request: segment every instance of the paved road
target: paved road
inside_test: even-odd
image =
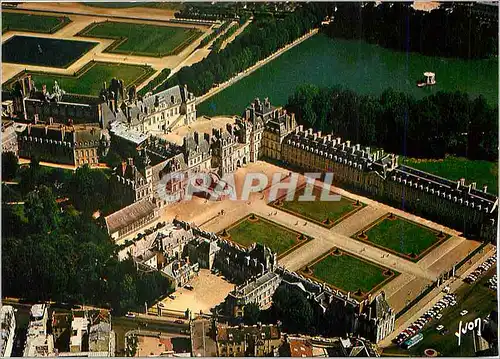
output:
[[[395,329],[393,333],[378,344],[381,347],[386,347],[392,345],[391,341],[403,330],[420,317],[424,313],[436,304],[439,300],[443,298],[445,294],[441,290],[446,286],[450,286],[450,292],[455,292],[461,285],[468,285],[462,281],[470,273],[483,263],[486,259],[492,256],[497,248],[492,248],[485,252],[480,258],[476,259],[475,264],[459,275],[446,281],[439,287],[434,289],[414,306],[413,308],[396,320]]]

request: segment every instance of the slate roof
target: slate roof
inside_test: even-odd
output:
[[[114,233],[124,228],[140,219],[145,217],[153,213],[156,208],[154,204],[147,200],[136,202],[118,211],[113,213],[105,218],[106,225],[109,233]]]
[[[93,126],[86,126],[82,125],[76,126],[67,126],[59,124],[57,125],[28,125],[19,135],[19,137],[30,137],[45,140],[59,142],[59,141],[72,143],[77,148],[82,148],[95,147],[99,146],[101,134],[100,128]]]

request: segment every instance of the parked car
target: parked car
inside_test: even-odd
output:
[[[440,331],[445,328],[444,327],[443,325],[438,325],[436,328],[437,331]]]
[[[184,324],[184,321],[180,319],[177,319],[176,321],[175,319],[175,323],[180,324]]]
[[[188,284],[187,283],[184,287],[184,288],[189,290],[193,290],[194,288],[192,285]]]
[[[127,312],[125,315],[125,317],[130,318],[135,318],[136,316],[136,315],[130,312]]]
[[[168,296],[170,299],[174,299],[177,297],[173,294],[172,294]]]
[[[159,304],[158,302],[159,307],[165,307],[164,303],[160,302]]]
[[[460,313],[461,316],[464,316],[469,313],[468,312],[467,310],[462,310]]]

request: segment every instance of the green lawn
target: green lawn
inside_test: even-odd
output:
[[[392,220],[386,217],[374,226],[364,232],[368,236],[367,241],[381,247],[386,248],[398,253],[408,256],[413,253],[418,256],[430,247],[440,240],[438,233],[428,228],[409,221],[400,217],[396,217]],[[358,238],[356,234],[353,238]],[[417,260],[420,258],[414,258]]]
[[[71,22],[69,18],[64,16],[54,16],[36,15],[25,13],[20,13],[8,12],[2,11],[2,33],[9,31],[22,31],[42,33],[53,33],[67,24]]]
[[[200,30],[191,28],[174,26],[163,26],[121,22],[106,21],[91,25],[80,32],[78,35],[87,37],[106,38],[117,39],[114,43],[105,50],[108,52],[144,56],[150,56],[161,57],[176,54],[186,47],[194,40],[202,34]]]
[[[317,278],[335,287],[344,291],[353,293],[360,289],[364,294],[368,293],[374,288],[388,278],[382,273],[386,270],[376,265],[342,252],[341,256],[331,254],[322,259],[311,267],[313,271],[312,276]]]
[[[409,350],[410,356],[424,356],[424,349],[431,348],[437,350],[441,356],[452,357],[475,356],[474,351],[474,346],[471,331],[461,337],[461,347],[458,346],[458,339],[454,334],[458,329],[460,321],[466,323],[480,317],[483,318],[493,310],[497,308],[497,302],[496,293],[488,288],[485,284],[496,272],[496,267],[492,267],[481,279],[471,285],[464,283],[457,291],[457,305],[446,309],[442,312],[443,316],[439,321],[432,321],[426,326],[422,332],[424,339]],[[408,351],[396,347],[391,347],[383,352],[395,354],[408,354]],[[440,324],[450,331],[444,335],[439,334],[435,329]],[[459,313],[466,308],[469,313],[462,317]]]
[[[305,187],[297,191],[293,201],[280,200],[281,205],[274,204],[275,207],[294,213],[320,223],[328,219],[330,220],[329,228],[332,226],[343,217],[352,212],[353,213],[361,207],[361,205],[356,206],[356,202],[348,198],[342,196],[339,201],[321,201],[321,193],[322,189],[318,187],[314,187],[313,192],[315,199],[314,201],[299,201],[298,198],[303,195],[306,187]]]
[[[32,77],[37,87],[41,88],[43,84],[47,84],[47,88],[51,89],[56,79],[60,87],[68,93],[72,93],[85,95],[98,96],[103,85],[103,82],[109,83],[110,80],[115,77],[124,81],[124,85],[127,87],[133,84],[139,84],[149,77],[154,71],[151,67],[147,66],[132,65],[126,64],[118,64],[99,62],[89,62],[79,75],[77,72],[76,76],[68,76],[36,72],[32,72]]]
[[[231,240],[246,247],[249,246],[255,242],[268,246],[273,251],[279,254],[281,254],[288,250],[300,241],[296,238],[301,234],[276,224],[265,219],[257,216],[258,220],[254,222],[247,217],[239,223],[227,230]]]
[[[493,162],[474,160],[469,160],[465,158],[460,158],[449,156],[442,161],[430,160],[405,159],[404,164],[408,166],[424,171],[455,181],[465,177],[466,183],[477,182],[477,189],[482,189],[483,185],[488,185],[488,192],[498,195],[498,164]]]

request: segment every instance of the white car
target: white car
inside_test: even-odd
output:
[[[444,326],[442,325],[438,325],[436,328],[437,331],[440,331],[444,329]]]
[[[135,314],[134,314],[130,312],[129,312],[125,314],[125,317],[130,318],[134,318],[136,317]]]
[[[460,312],[461,317],[462,316],[466,316],[464,315],[468,314],[468,311],[466,310],[464,310]]]

